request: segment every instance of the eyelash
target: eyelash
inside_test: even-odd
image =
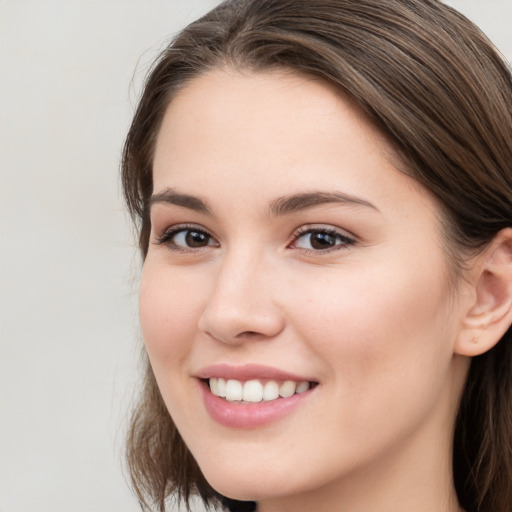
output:
[[[331,236],[335,239],[335,245],[329,248],[321,249],[316,249],[297,248],[302,254],[309,255],[327,254],[337,250],[346,249],[356,243],[355,239],[333,228],[317,226],[307,225],[301,227],[294,233],[292,241],[287,247],[291,246],[307,234],[319,233],[319,234]]]
[[[191,247],[187,248],[176,244],[173,240],[174,237],[180,233],[189,231],[190,232],[198,233],[207,237],[211,240],[215,238],[207,231],[196,225],[178,225],[166,230],[156,238],[156,245],[166,245],[170,249],[174,251],[190,253],[202,248],[195,248]],[[209,245],[203,246],[208,247]]]
[[[333,237],[335,241],[335,245],[324,249],[312,249],[296,247],[297,250],[306,255],[315,255],[326,254],[334,251],[348,248],[356,243],[355,239],[333,228],[323,227],[316,227],[312,225],[306,225],[301,227],[293,234],[291,242],[287,244],[287,248],[292,248],[300,239],[306,235],[316,233]],[[161,235],[156,237],[155,245],[165,245],[173,251],[190,253],[204,248],[214,246],[209,243],[206,245],[195,248],[178,245],[172,239],[180,233],[189,232],[193,232],[208,237],[209,242],[216,239],[208,231],[196,225],[178,225],[164,231]],[[218,242],[215,242],[215,247],[219,246]]]

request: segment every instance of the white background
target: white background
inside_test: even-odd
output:
[[[217,3],[213,0],[0,0],[0,512],[134,512],[139,509],[123,478],[121,468],[125,416],[137,382],[137,362],[140,349],[136,302],[139,263],[121,198],[118,171],[122,143],[147,65],[170,35]],[[508,58],[512,58],[512,0],[454,0],[449,2],[478,23]]]

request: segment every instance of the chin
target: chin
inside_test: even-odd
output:
[[[289,493],[293,493],[293,484],[291,485],[289,474],[276,478],[263,470],[248,469],[242,475],[240,471],[226,471],[216,466],[211,472],[203,471],[203,474],[208,482],[215,491],[228,498],[241,501],[259,501],[285,495]]]

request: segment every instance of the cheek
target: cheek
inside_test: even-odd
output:
[[[144,341],[154,370],[157,374],[159,367],[177,364],[184,359],[192,343],[198,318],[198,297],[197,290],[188,283],[182,283],[178,277],[165,268],[161,268],[150,261],[146,261],[141,280],[139,298],[139,310],[140,320]]]
[[[319,357],[325,370],[323,378],[335,408],[324,410],[318,417],[318,429],[329,433],[324,437],[343,438],[348,441],[337,453],[337,457],[371,454],[391,445],[416,430],[431,417],[444,414],[450,410],[450,382],[452,354],[451,344],[456,323],[447,321],[451,309],[447,286],[442,273],[431,268],[405,273],[401,264],[394,267],[388,265],[383,273],[376,267],[365,274],[347,273],[334,286],[309,289],[309,295],[296,308],[303,313],[295,316],[295,331],[304,333],[314,358]],[[296,290],[295,297],[301,296],[300,290]]]
[[[396,263],[383,265],[374,264],[369,271],[349,271],[325,281],[318,287],[309,287],[307,291],[294,290],[293,297],[305,297],[297,306],[297,311],[303,313],[295,316],[296,330],[309,333],[308,342],[323,359],[330,362],[332,377],[349,384],[341,388],[354,390],[354,386],[378,394],[383,386],[392,386],[401,381],[422,384],[422,379],[427,380],[441,370],[447,370],[452,354],[451,348],[456,324],[455,317],[450,315],[451,303],[442,264],[439,260],[426,265],[405,266],[398,258]]]

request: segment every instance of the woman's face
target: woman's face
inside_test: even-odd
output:
[[[320,489],[323,497],[363,489],[366,481],[377,497],[384,474],[388,489],[398,474],[412,484],[437,477],[428,470],[434,465],[439,478],[450,480],[449,454],[452,423],[464,375],[453,349],[462,318],[442,243],[436,204],[417,182],[397,170],[399,160],[388,144],[350,103],[342,99],[326,83],[292,73],[276,72],[253,74],[219,69],[199,77],[178,93],[168,108],[157,140],[154,164],[154,194],[151,206],[151,239],[141,281],[140,310],[143,335],[161,393],[172,418],[208,481],[222,494],[241,499],[276,500],[300,496],[302,505]]]

